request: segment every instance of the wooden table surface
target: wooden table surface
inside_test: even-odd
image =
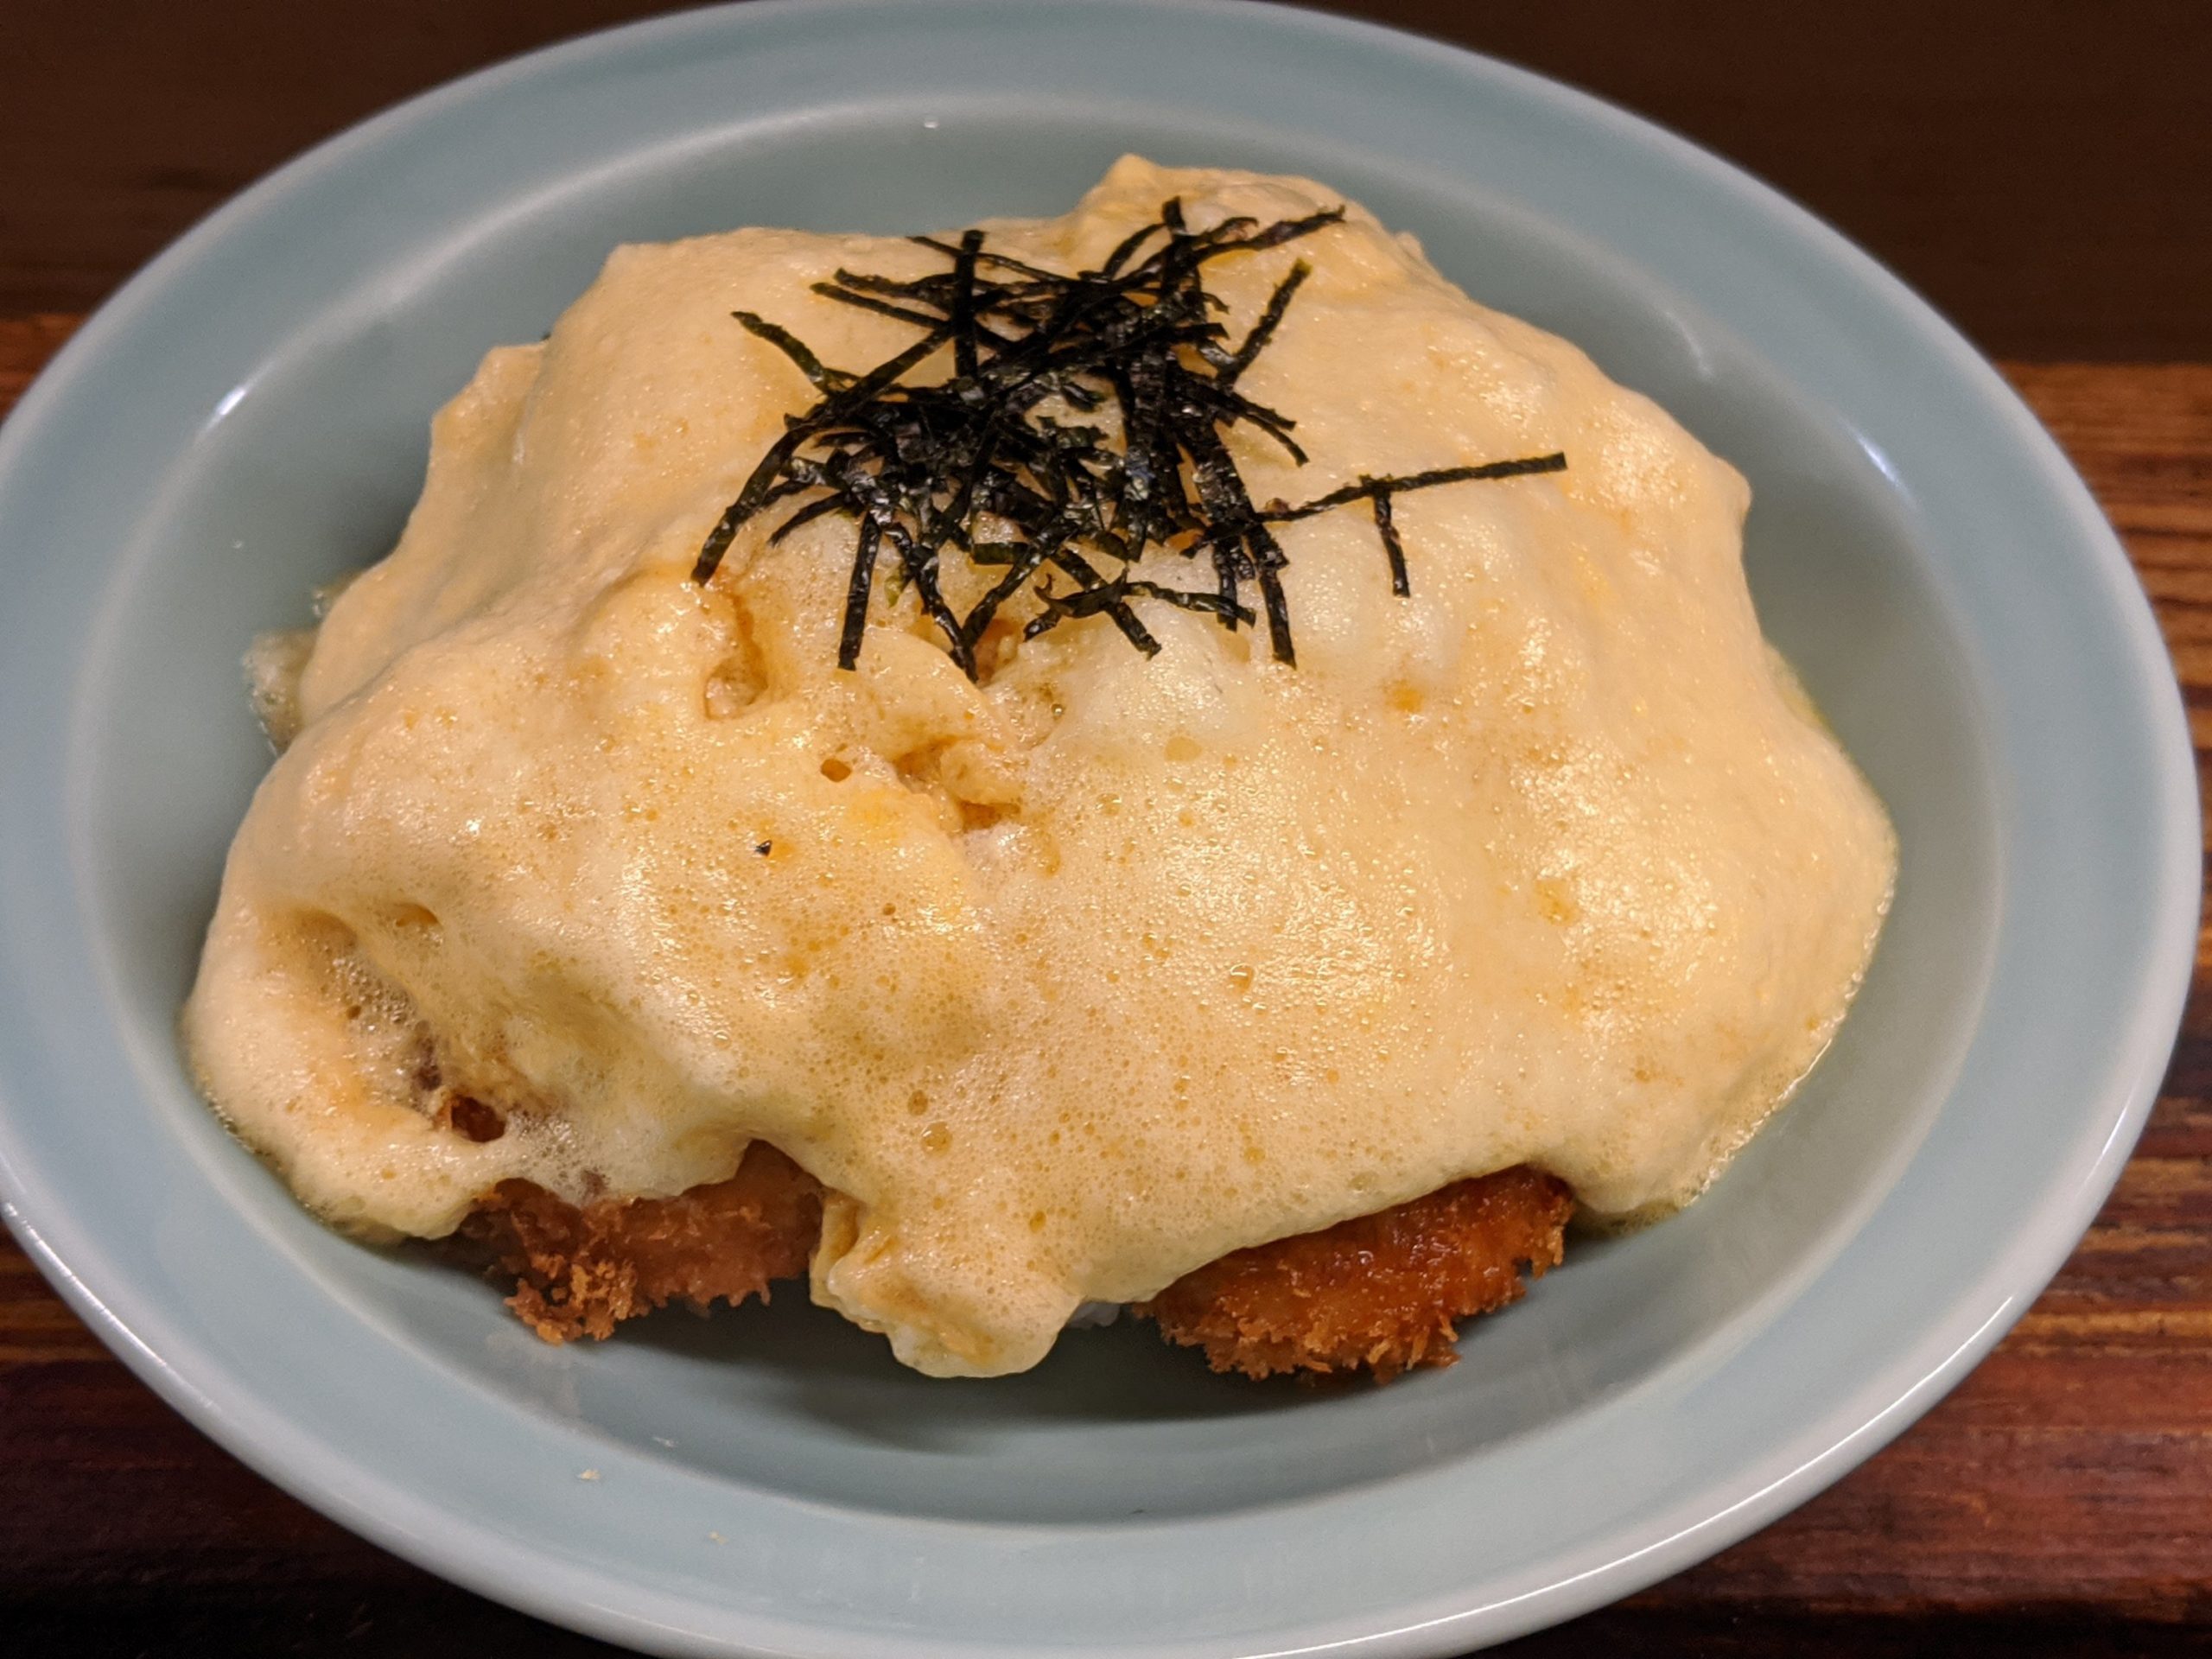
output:
[[[1873,246],[1993,352],[2080,467],[2126,540],[2177,660],[2203,770],[2212,740],[2212,6],[2201,0],[1840,0],[1808,9],[1746,0],[1554,0],[1544,7],[1474,7],[1461,0],[1339,0],[1338,5],[1481,45],[1618,98],[1748,163]],[[1505,1649],[1521,1655],[2212,1654],[2212,979],[2199,976],[2157,1112],[2108,1205],[2060,1276],[1993,1355],[1918,1426],[1828,1492],[1737,1548],[1620,1605]],[[488,1656],[613,1653],[456,1590],[359,1541],[271,1488],[181,1422],[92,1338],[0,1235],[0,1656]],[[7,406],[89,306],[185,223],[293,150],[404,92],[538,41],[656,7],[635,0],[0,0],[0,410]]]

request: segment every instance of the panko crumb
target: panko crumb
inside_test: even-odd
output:
[[[1193,1272],[1134,1311],[1157,1322],[1168,1341],[1203,1348],[1213,1370],[1259,1377],[1292,1370],[1319,1375],[1366,1370],[1384,1382],[1411,1369],[1452,1364],[1459,1321],[1506,1306],[1523,1295],[1528,1280],[1559,1264],[1574,1202],[1566,1185],[1525,1165],[1457,1184],[1389,1210],[1325,1230],[1234,1253]]]
[[[732,1178],[664,1199],[599,1202],[579,1209],[528,1181],[506,1180],[486,1194],[460,1230],[464,1244],[488,1256],[490,1268],[515,1284],[507,1305],[541,1338],[557,1344],[581,1336],[606,1338],[618,1323],[677,1300],[702,1309],[718,1300],[737,1305],[755,1295],[766,1301],[772,1281],[803,1276],[821,1224],[821,1187],[781,1153],[756,1141]]]
[[[1517,1301],[1528,1280],[1560,1263],[1575,1201],[1561,1181],[1524,1166],[1459,1183],[1376,1214],[1231,1254],[1184,1277],[1131,1312],[1155,1322],[1167,1341],[1203,1349],[1212,1369],[1259,1378],[1289,1371],[1319,1376],[1364,1370],[1385,1382],[1410,1370],[1453,1363],[1459,1322]],[[671,1198],[574,1206],[526,1182],[507,1181],[485,1197],[461,1234],[514,1288],[508,1306],[545,1341],[607,1338],[619,1323],[676,1300],[696,1306],[767,1297],[773,1281],[803,1277],[820,1229],[823,1188],[785,1155],[756,1141],[734,1178]]]

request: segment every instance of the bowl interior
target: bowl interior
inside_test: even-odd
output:
[[[162,480],[116,558],[75,713],[85,842],[77,851],[102,958],[162,1156],[217,1187],[285,1270],[307,1276],[376,1340],[404,1346],[462,1388],[715,1483],[840,1508],[973,1522],[1106,1523],[1277,1505],[1472,1459],[1687,1368],[1713,1368],[1754,1336],[1840,1250],[1897,1178],[1942,1103],[1974,1028],[1999,917],[1998,801],[1974,646],[1937,577],[1916,504],[1877,451],[1682,293],[1471,179],[1417,170],[1294,128],[1115,102],[1012,98],[985,105],[876,103],[639,148],[466,224],[430,225],[364,246],[354,283],[270,341]],[[1761,615],[1896,817],[1904,858],[1895,912],[1859,1005],[1808,1085],[1712,1193],[1684,1216],[1628,1239],[1581,1242],[1523,1305],[1474,1329],[1458,1366],[1388,1388],[1322,1390],[1220,1380],[1141,1327],[1075,1332],[1033,1374],[986,1383],[932,1382],[899,1370],[880,1343],[787,1293],[768,1308],[649,1319],[605,1345],[548,1349],[509,1319],[492,1291],[418,1251],[378,1252],[329,1236],[214,1124],[179,1070],[173,1036],[229,837],[269,757],[247,710],[237,664],[255,630],[303,621],[309,588],[388,549],[420,485],[429,417],[493,344],[538,336],[615,245],[758,223],[890,232],[938,228],[985,215],[1062,212],[1136,131],[1156,159],[1299,172],[1324,179],[1421,238],[1437,265],[1475,296],[1575,340],[1615,378],[1651,394],[1752,481],[1746,561]],[[168,1293],[215,1316],[226,1287],[181,1273]],[[149,1224],[190,1231],[189,1206],[156,1206]]]

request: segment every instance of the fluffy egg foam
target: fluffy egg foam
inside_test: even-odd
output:
[[[908,596],[879,598],[856,672],[835,666],[852,526],[831,517],[771,545],[774,514],[747,527],[706,587],[689,576],[703,534],[812,388],[729,313],[759,312],[853,369],[902,350],[913,330],[810,293],[837,266],[918,276],[943,258],[907,241],[759,229],[619,251],[543,344],[496,349],[435,423],[426,486],[396,550],[340,594],[315,635],[259,654],[259,704],[293,738],[259,788],[233,845],[184,1032],[208,1098],[319,1214],[370,1235],[444,1236],[495,1182],[525,1177],[569,1199],[667,1195],[728,1176],[753,1138],[778,1146],[831,1188],[812,1289],[925,1372],[988,1376],[1033,1365],[1081,1303],[1134,1301],[1230,1250],[1325,1226],[1517,1162],[1555,1173],[1601,1217],[1653,1215],[1693,1198],[1789,1091],[1827,1042],[1866,966],[1890,897],[1896,849],[1883,808],[1762,638],[1740,566],[1745,484],[1648,399],[1612,384],[1573,346],[1471,302],[1357,207],[1341,227],[1207,268],[1240,333],[1296,257],[1314,272],[1242,389],[1296,418],[1306,467],[1240,427],[1227,440],[1254,499],[1308,499],[1356,478],[1564,450],[1564,474],[1425,491],[1397,503],[1414,591],[1395,597],[1372,522],[1357,507],[1282,526],[1298,666],[1203,615],[1145,608],[1162,653],[1141,657],[1101,617],[995,648],[982,684],[956,668]],[[1124,160],[1065,218],[990,225],[990,247],[1058,270],[1090,265],[1179,194],[1192,224],[1300,217],[1340,200],[1311,182]],[[456,1090],[499,1109],[507,1132],[474,1141],[430,1109]],[[1192,586],[1193,567],[1156,550],[1139,574]]]

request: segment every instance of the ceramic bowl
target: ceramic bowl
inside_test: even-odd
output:
[[[1741,173],[1618,110],[1494,61],[1369,27],[1249,3],[820,0],[690,14],[558,47],[429,94],[324,145],[230,204],[138,276],[64,350],[0,435],[0,1179],[16,1233],[103,1338],[190,1419],[270,1478],[373,1540],[477,1590],[566,1624],[658,1651],[822,1656],[1449,1654],[1573,1614],[1679,1569],[1795,1505],[1892,1436],[1957,1379],[2022,1311],[2084,1229],[2129,1149],[2167,1057],[2192,957],[2199,855],[2194,774],[2170,665],[2130,568],[2077,478],[1993,371],[1923,303],[1847,243]],[[1614,378],[1651,394],[1752,481],[1747,562],[1760,613],[1893,811],[1904,853],[1896,911],[1859,1005],[1806,1090],[1702,1203],[1660,1228],[1587,1248],[1466,1344],[1462,1363],[1384,1389],[1319,1391],[1218,1379],[1141,1328],[1072,1332],[1033,1374],[988,1382],[928,1381],[798,1296],[706,1321],[657,1317],[604,1345],[542,1346],[477,1282],[423,1255],[354,1245],[315,1224],[194,1097],[173,1039],[228,838],[266,761],[237,666],[255,630],[302,621],[308,588],[385,550],[421,484],[428,420],[493,344],[537,337],[615,245],[762,222],[889,233],[1065,208],[1117,154],[1309,174],[1368,204],[1475,296],[1578,340]]]

